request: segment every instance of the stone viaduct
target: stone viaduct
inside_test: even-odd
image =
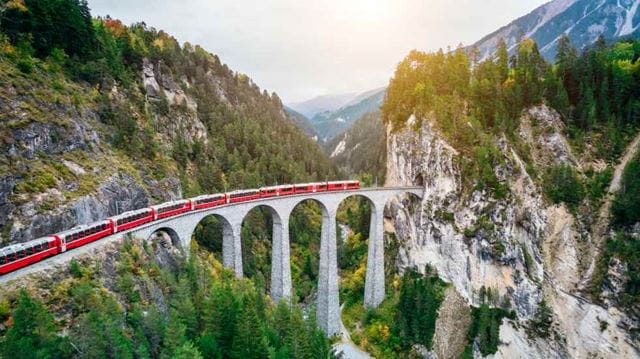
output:
[[[359,196],[367,198],[371,205],[371,215],[366,273],[364,302],[367,307],[377,307],[385,297],[383,211],[389,200],[399,195],[410,193],[422,198],[424,190],[420,187],[378,187],[353,190],[309,193],[266,198],[230,204],[188,212],[175,216],[159,220],[110,236],[120,238],[125,235],[148,239],[161,230],[170,236],[173,243],[187,253],[196,226],[207,216],[214,215],[221,221],[223,229],[223,265],[233,270],[237,278],[243,277],[243,270],[241,240],[241,228],[244,218],[252,209],[263,206],[269,210],[273,219],[271,282],[270,296],[275,301],[292,296],[289,232],[289,219],[292,212],[297,205],[306,200],[314,200],[321,206],[323,218],[322,223],[317,302],[316,307],[318,324],[330,336],[341,332],[338,278],[336,215],[340,204],[348,197]],[[74,251],[70,251],[62,255],[70,255]],[[107,237],[97,242],[106,241]]]

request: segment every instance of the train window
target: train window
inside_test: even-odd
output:
[[[33,254],[33,249],[32,247],[28,247],[23,251],[25,251],[25,255],[27,256]]]
[[[6,263],[7,261],[5,256],[3,255],[5,254],[0,254],[0,265],[2,265]]]
[[[17,254],[18,256],[18,258],[24,258],[25,256],[25,251],[23,250],[19,250]]]

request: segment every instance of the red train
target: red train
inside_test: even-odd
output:
[[[46,258],[86,244],[121,231],[125,231],[153,221],[182,214],[189,211],[199,210],[222,205],[278,196],[282,196],[329,191],[338,191],[360,189],[360,181],[332,181],[326,182],[309,183],[263,187],[259,189],[242,190],[225,193],[198,196],[194,198],[174,201],[123,213],[105,220],[75,227],[59,233],[22,243],[11,245],[0,249],[0,275],[2,275],[27,266]]]

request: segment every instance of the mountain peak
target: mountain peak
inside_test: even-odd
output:
[[[579,49],[583,49],[593,43],[601,36],[610,39],[628,36],[637,36],[640,25],[640,0],[554,0],[537,8],[530,13],[513,21],[509,24],[486,36],[470,47],[475,47],[479,52],[481,60],[494,54],[500,39],[504,39],[510,51],[514,50],[521,38],[532,38],[537,42],[543,56],[548,59],[554,59],[556,52],[556,42],[563,34],[567,34],[574,45]]]

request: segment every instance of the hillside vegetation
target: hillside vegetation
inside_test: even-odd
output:
[[[508,54],[506,44],[502,41],[495,56],[479,62],[476,52],[457,51],[428,53],[413,51],[399,65],[390,83],[382,110],[383,122],[394,131],[408,127],[416,129],[429,125],[455,149],[454,166],[461,168],[462,196],[489,198],[491,204],[513,201],[515,188],[504,175],[505,167],[523,160],[523,167],[505,169],[531,178],[535,186],[541,189],[547,204],[564,205],[576,221],[575,226],[587,251],[596,251],[585,243],[596,247],[600,240],[589,229],[597,219],[595,215],[604,200],[618,160],[637,133],[640,123],[640,41],[628,40],[608,44],[601,38],[591,47],[579,54],[566,38],[559,40],[556,61],[552,63],[544,61],[534,40],[523,39],[512,56]],[[638,275],[637,245],[638,231],[636,180],[636,159],[627,165],[620,190],[615,196],[608,225],[616,234],[607,238],[597,274],[593,276],[597,290],[585,289],[583,294],[596,301],[605,300],[599,295],[607,291],[607,303],[615,304],[637,321]],[[504,317],[515,319],[510,303],[494,299],[473,310],[466,355],[496,353],[499,344],[498,329]],[[501,238],[492,237],[495,226],[486,216],[473,226],[464,230],[465,239],[485,238],[491,256],[498,258],[507,250]],[[527,325],[529,338],[548,338],[553,335],[552,312],[542,300]],[[529,109],[544,108],[560,114],[562,124],[550,126],[541,121],[530,122]],[[551,158],[539,155],[545,148],[563,139],[555,134],[568,137],[569,153]],[[536,138],[549,132],[550,143],[532,143],[527,141],[527,130]],[[435,213],[444,222],[457,223],[455,214]],[[532,261],[531,255],[523,251],[525,269]],[[620,292],[617,286],[614,282],[623,283]]]
[[[172,199],[241,188],[335,178],[340,176],[320,147],[295,126],[296,121],[287,114],[277,94],[261,90],[248,76],[233,71],[216,56],[190,43],[181,44],[168,34],[140,23],[127,26],[112,18],[92,18],[86,0],[0,0],[0,230],[3,244],[28,240],[129,210]],[[207,357],[329,357],[329,343],[310,318],[295,306],[270,304],[263,294],[268,291],[271,220],[265,211],[257,210],[248,217],[243,226],[245,270],[254,280],[238,282],[222,271],[216,258],[199,246],[187,262],[176,256],[174,266],[152,256],[159,243],[127,244],[117,250],[115,261],[75,263],[53,280],[46,277],[23,293],[11,291],[0,292],[0,357],[177,357],[184,358]],[[317,240],[304,223],[317,220],[319,209],[308,204],[292,215],[299,225],[292,226],[292,248],[294,268],[302,268],[309,258],[317,263]],[[220,232],[215,221],[206,221],[196,230],[196,242],[220,254]],[[306,280],[312,285],[299,293],[301,298],[309,297],[316,283]],[[294,269],[294,280],[306,274]]]

